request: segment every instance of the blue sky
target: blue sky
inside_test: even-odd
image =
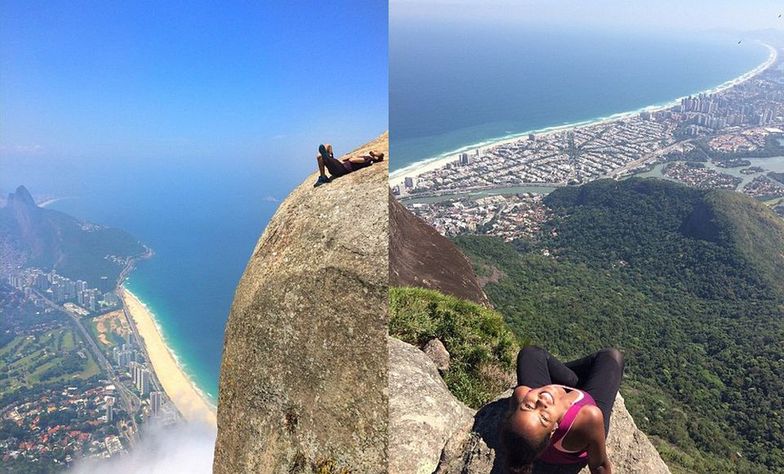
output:
[[[0,166],[18,160],[42,163],[112,159],[143,164],[166,160],[196,166],[205,159],[268,166],[285,160],[292,164],[276,168],[300,173],[313,167],[312,158],[319,142],[330,140],[340,152],[368,140],[387,129],[387,1],[371,0],[332,2],[227,2],[1,1],[0,25]]]

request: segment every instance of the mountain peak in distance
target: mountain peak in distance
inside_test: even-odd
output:
[[[37,207],[37,206],[31,194],[24,185],[20,185],[14,193],[9,194],[7,204],[7,206],[15,205],[19,204],[32,207]]]

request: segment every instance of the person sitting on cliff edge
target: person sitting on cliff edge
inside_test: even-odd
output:
[[[624,367],[623,355],[617,349],[605,349],[583,358],[563,364],[542,348],[530,346],[522,349],[518,355],[517,364],[518,385],[511,396],[509,409],[500,425],[500,438],[506,450],[506,473],[522,473],[577,472],[587,464],[592,474],[611,474],[612,467],[606,451],[606,441],[613,404],[620,385]]]
[[[319,147],[319,152],[316,156],[320,175],[314,185],[316,187],[328,183],[333,179],[384,160],[384,153],[379,153],[372,151],[368,152],[368,155],[345,157],[340,160],[334,158],[332,144],[321,144]],[[327,177],[326,170],[330,173],[331,177]]]

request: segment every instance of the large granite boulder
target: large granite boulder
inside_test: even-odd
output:
[[[443,450],[437,473],[444,474],[473,474],[502,473],[504,453],[498,437],[498,425],[507,409],[511,390],[494,401],[481,408],[475,415],[473,424],[455,432]],[[669,470],[652,444],[645,434],[639,430],[627,410],[622,396],[618,394],[615,401],[607,444],[608,453],[613,465],[613,472],[620,474],[670,474]],[[587,467],[582,470],[566,467],[558,469],[539,467],[534,469],[534,473],[561,474],[586,474],[590,472]]]
[[[478,281],[470,261],[451,241],[440,234],[425,222],[413,214],[397,201],[390,192],[389,199],[390,240],[389,266],[390,270],[390,285],[395,286],[411,286],[437,290],[446,294],[487,306],[491,306]]]
[[[387,353],[386,349],[388,285],[388,168],[386,160],[314,189],[315,174],[309,177],[283,201],[257,244],[237,288],[226,328],[219,389],[218,430],[213,468],[216,473],[252,472],[257,473],[341,472],[386,473],[387,453]],[[389,154],[387,133],[352,153],[363,154],[372,149]]]
[[[441,377],[435,364],[429,357],[416,347],[394,338],[389,338],[388,348],[389,358],[389,472],[396,474],[430,474],[436,469],[444,446],[454,433],[462,427],[472,422],[474,411],[456,399],[449,390]]]

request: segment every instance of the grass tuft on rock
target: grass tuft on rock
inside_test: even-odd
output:
[[[432,290],[405,287],[390,289],[390,320],[389,329],[390,335],[421,348],[434,337],[442,341],[450,355],[450,368],[442,375],[448,387],[460,401],[473,408],[478,408],[492,400],[500,393],[514,384],[514,373],[517,352],[522,345],[520,340],[509,329],[499,313],[491,309]]]

